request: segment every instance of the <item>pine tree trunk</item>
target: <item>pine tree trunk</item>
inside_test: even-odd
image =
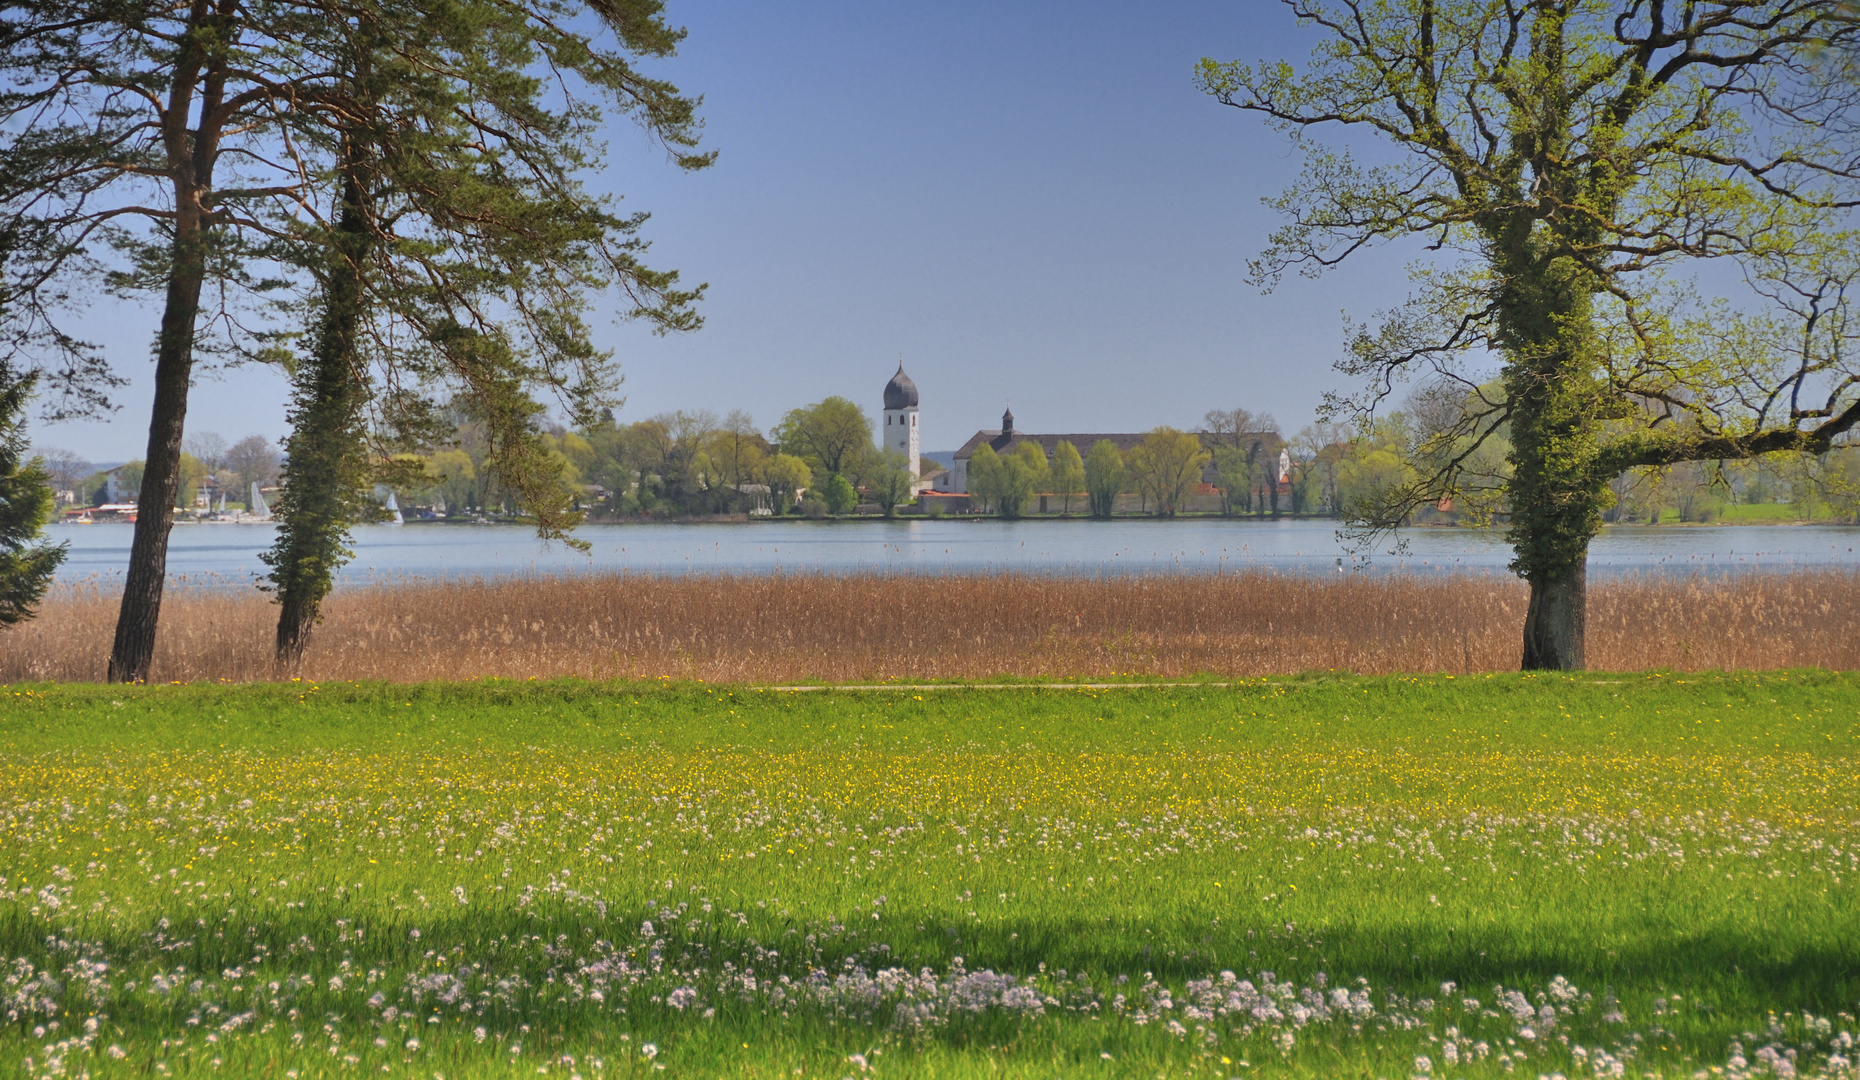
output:
[[[1586,663],[1586,558],[1555,578],[1532,580],[1525,623],[1522,669],[1527,670],[1582,670]]]
[[[348,555],[349,529],[364,476],[363,448],[358,425],[365,390],[358,372],[357,336],[362,314],[365,266],[369,237],[362,189],[356,175],[363,165],[353,146],[345,146],[346,172],[332,258],[324,289],[324,312],[318,324],[312,352],[296,373],[293,395],[292,431],[286,442],[287,462],[276,514],[280,526],[274,548],[263,557],[272,567],[280,608],[275,644],[276,660],[291,667],[299,663],[320,615],[321,602],[333,588],[333,575]]]
[[[112,683],[146,682],[150,672],[165,581],[165,561],[178,491],[181,448],[191,373],[193,341],[204,277],[203,229],[197,213],[183,213],[177,218],[173,262],[158,343],[151,425],[131,552],[107,676]]]
[[[320,614],[320,603],[294,595],[280,600],[280,613],[276,631],[275,656],[278,662],[293,668],[300,662],[311,632]]]

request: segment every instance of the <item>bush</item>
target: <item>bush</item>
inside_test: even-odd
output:
[[[852,512],[857,505],[858,500],[856,492],[844,475],[836,473],[830,477],[822,494],[827,512],[837,516]]]

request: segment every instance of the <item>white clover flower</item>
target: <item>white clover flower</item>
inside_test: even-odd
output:
[[[1424,1077],[1431,1073],[1433,1066],[1432,1060],[1427,1055],[1417,1055],[1414,1059],[1414,1069],[1417,1074]]]
[[[656,1044],[648,1042],[641,1046],[641,1055],[649,1060],[656,1058],[658,1054],[659,1050]]]

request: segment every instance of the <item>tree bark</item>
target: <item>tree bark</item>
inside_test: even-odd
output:
[[[193,355],[192,348],[205,271],[202,224],[197,214],[184,212],[177,221],[173,263],[158,341],[154,399],[147,452],[131,553],[107,677],[113,683],[144,682],[149,679],[165,579],[165,562],[178,488],[180,458]]]
[[[275,641],[275,660],[289,667],[299,663],[320,615],[321,602],[333,588],[333,575],[347,556],[348,529],[365,476],[358,419],[366,389],[358,375],[357,353],[370,234],[359,173],[366,167],[364,152],[351,141],[345,145],[345,176],[330,268],[324,285],[324,307],[311,354],[297,372],[283,489],[276,512],[281,524],[276,543],[264,559],[273,566],[280,608]]]
[[[1532,579],[1524,630],[1523,670],[1582,670],[1586,662],[1586,556],[1558,576]]]

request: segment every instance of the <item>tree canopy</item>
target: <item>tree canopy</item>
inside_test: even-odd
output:
[[[1113,442],[1101,439],[1091,447],[1084,463],[1084,480],[1090,513],[1094,518],[1107,519],[1113,515],[1118,494],[1122,491],[1127,474],[1125,461]]]
[[[1207,93],[1286,132],[1305,161],[1300,179],[1272,202],[1286,219],[1252,269],[1267,288],[1289,271],[1316,275],[1370,245],[1411,237],[1439,255],[1416,266],[1411,302],[1355,330],[1341,369],[1365,388],[1331,400],[1333,411],[1368,415],[1406,380],[1443,381],[1457,388],[1464,407],[1422,447],[1415,477],[1361,512],[1371,528],[1392,527],[1416,507],[1460,494],[1469,463],[1492,438],[1509,438],[1508,471],[1499,491],[1519,573],[1533,588],[1524,637],[1526,667],[1581,667],[1587,543],[1600,528],[1612,480],[1630,468],[1792,451],[1824,451],[1860,420],[1860,365],[1853,348],[1852,288],[1860,281],[1860,250],[1849,213],[1860,201],[1860,92],[1818,56],[1860,35],[1839,0],[1388,0],[1284,0],[1290,15],[1322,35],[1306,64],[1203,61],[1198,74]],[[1747,295],[1710,300],[1696,278],[1701,264],[1723,260],[1750,286]],[[1327,130],[1354,141],[1341,147],[1319,141]]]
[[[549,532],[554,461],[536,441],[537,393],[552,394],[579,419],[612,394],[618,380],[608,357],[590,345],[582,321],[585,289],[618,286],[634,301],[632,311],[672,330],[695,324],[675,277],[640,265],[639,214],[622,216],[578,187],[578,175],[601,159],[596,132],[603,109],[636,117],[683,166],[700,167],[694,101],[633,65],[634,56],[667,56],[682,35],[659,18],[661,0],[451,0],[280,0],[182,5],[96,0],[23,0],[0,19],[0,116],[21,133],[0,148],[0,226],[31,241],[6,278],[19,303],[4,327],[10,344],[34,349],[66,413],[104,408],[117,376],[68,327],[76,280],[163,294],[142,502],[111,664],[112,679],[146,679],[153,648],[189,386],[210,341],[238,357],[290,361],[283,347],[293,333],[254,299],[317,287],[326,302],[338,277],[356,294],[334,336],[323,320],[315,334],[343,345],[312,349],[372,400],[400,430],[416,429],[431,410],[430,382],[471,399],[494,443],[488,470],[531,496],[531,509]]]
[[[1163,425],[1151,431],[1128,455],[1128,470],[1159,516],[1173,517],[1184,500],[1201,480],[1204,467],[1209,463],[1210,455],[1197,436]]]
[[[857,474],[870,454],[875,453],[873,428],[869,419],[856,403],[837,395],[788,412],[776,426],[774,434],[782,452],[800,457],[815,471],[833,475]]]

